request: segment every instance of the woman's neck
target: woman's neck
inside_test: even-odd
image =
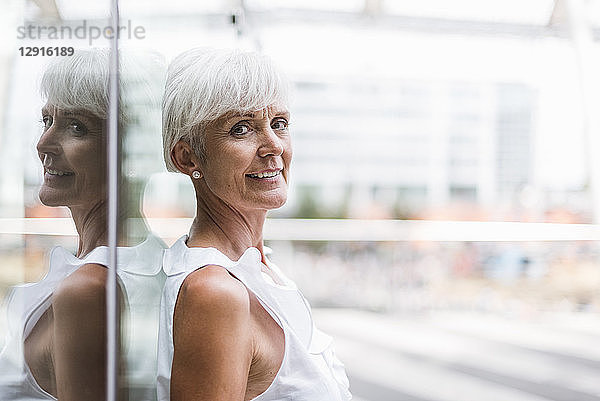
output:
[[[107,245],[107,206],[105,201],[100,201],[90,207],[69,207],[79,238],[77,257],[83,257],[99,246]]]
[[[79,238],[77,257],[83,257],[99,246],[104,246],[108,245],[108,235],[107,202],[104,200],[90,206],[84,207],[69,207]],[[118,241],[118,246],[133,246],[143,242],[148,235],[149,230],[143,217],[138,209],[129,210],[125,208],[121,208],[118,220],[120,225],[119,229],[120,233]]]
[[[263,246],[263,227],[266,216],[266,210],[257,210],[241,212],[221,203],[209,205],[200,198],[197,201],[197,213],[191,227],[187,245],[191,247],[215,247],[231,259],[236,260],[250,247],[257,247],[264,259]]]

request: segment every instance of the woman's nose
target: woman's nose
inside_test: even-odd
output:
[[[258,152],[259,156],[264,157],[271,155],[280,156],[283,152],[283,144],[282,140],[270,126],[263,131],[263,135],[261,135],[261,143]]]
[[[44,155],[49,154],[56,155],[60,153],[60,145],[56,137],[56,132],[52,126],[43,132],[38,142],[36,147],[40,158],[43,162]]]

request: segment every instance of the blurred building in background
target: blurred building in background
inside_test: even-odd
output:
[[[302,125],[296,132],[296,184],[300,216],[304,217],[423,218],[432,210],[438,211],[456,205],[478,206],[490,213],[501,204],[515,204],[521,191],[533,182],[533,156],[535,89],[523,84],[409,81],[405,80],[371,82],[361,79],[348,83],[298,82],[298,102],[295,112]],[[312,217],[306,207],[309,202],[319,205]],[[491,218],[472,209],[473,213],[469,218]],[[319,99],[317,108],[313,99]]]

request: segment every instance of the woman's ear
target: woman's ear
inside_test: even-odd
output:
[[[191,177],[194,172],[197,172],[193,178],[201,178],[203,174],[201,168],[199,159],[187,141],[179,140],[172,149],[170,155],[173,163],[179,171]]]

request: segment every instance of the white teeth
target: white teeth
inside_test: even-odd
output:
[[[257,178],[269,178],[277,176],[282,171],[275,171],[273,172],[267,172],[263,173],[249,174],[250,177]]]
[[[54,170],[50,169],[46,169],[46,172],[50,174],[51,175],[59,175],[57,176],[71,175],[71,173]]]

